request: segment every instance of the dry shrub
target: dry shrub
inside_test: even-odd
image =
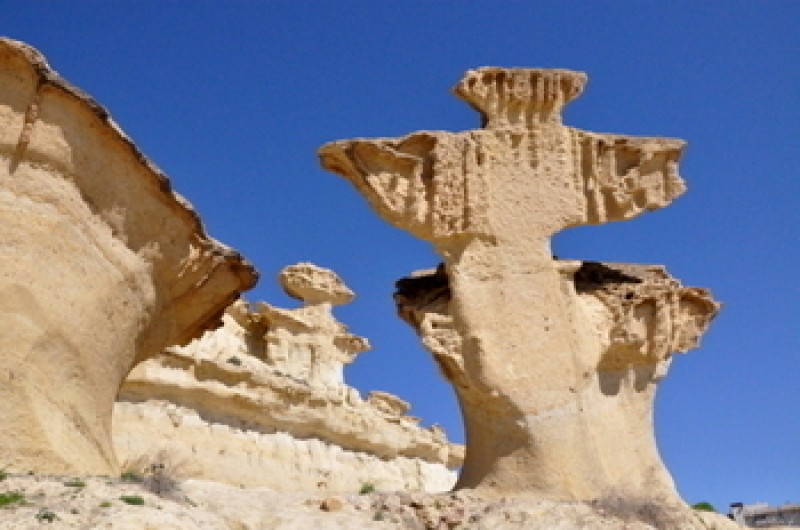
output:
[[[145,454],[135,458],[126,460],[123,465],[122,480],[141,483],[147,490],[161,497],[170,498],[174,500],[181,500],[180,483],[192,475],[190,463],[168,450],[160,450],[154,454]]]
[[[589,502],[591,506],[601,515],[613,517],[625,522],[641,522],[652,526],[660,530],[674,530],[686,522],[686,510],[680,506],[660,504],[653,501],[621,496],[609,495]]]

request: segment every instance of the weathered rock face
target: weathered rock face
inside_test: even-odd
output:
[[[125,376],[135,364],[174,344],[184,344],[219,322],[223,309],[257,281],[254,269],[235,252],[208,237],[188,202],[172,192],[167,178],[139,151],[98,104],[60,78],[37,51],[21,43],[0,38],[0,286],[0,450],[6,470],[58,473],[113,473],[118,469],[111,442],[111,418],[114,399]]]
[[[421,132],[399,139],[337,141],[320,148],[322,166],[349,179],[384,219],[434,244],[445,263],[439,270],[400,283],[397,298],[401,314],[416,327],[458,393],[467,431],[467,455],[458,487],[479,489],[486,494],[529,495],[563,499],[592,499],[614,494],[640,498],[677,499],[673,484],[657,453],[652,432],[652,400],[656,381],[665,373],[672,353],[693,347],[718,307],[704,290],[684,288],[658,267],[585,264],[552,260],[549,237],[564,228],[633,218],[644,212],[664,207],[686,190],[676,168],[683,145],[681,140],[597,134],[562,126],[561,108],[581,93],[586,77],[581,73],[559,70],[485,68],[468,72],[454,91],[482,114],[484,129],[459,133]]]
[[[659,457],[653,435],[653,404],[657,382],[667,374],[673,352],[684,352],[695,347],[718,307],[706,290],[683,287],[659,266],[596,263],[563,260],[555,263],[561,274],[561,285],[577,334],[576,350],[581,352],[591,366],[574,386],[567,389],[573,400],[554,413],[584,415],[582,434],[587,453],[595,455],[603,475],[595,476],[598,498],[603,494],[628,495],[636,499],[647,497],[675,497],[672,482]],[[473,389],[481,384],[467,367],[461,336],[454,325],[451,292],[444,267],[432,271],[422,271],[398,282],[395,296],[400,316],[415,328],[439,365],[443,374],[455,387],[463,405],[473,407]],[[566,465],[569,455],[563,455],[562,464]]]
[[[132,460],[164,453],[190,465],[191,476],[234,484],[297,491],[355,491],[368,482],[380,488],[443,491],[452,487],[456,474],[448,469],[461,465],[464,448],[448,443],[441,428],[421,429],[416,418],[406,415],[410,404],[386,392],[372,392],[365,401],[356,389],[343,384],[342,366],[370,347],[365,339],[353,335],[332,316],[331,305],[349,301],[354,295],[334,272],[308,264],[287,267],[279,276],[285,290],[303,300],[303,307],[283,310],[261,302],[253,312],[241,301],[231,306],[223,319],[225,325],[182,348],[173,348],[135,368],[122,388],[114,414],[114,438],[118,454]]]

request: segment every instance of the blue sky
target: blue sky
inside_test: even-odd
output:
[[[706,500],[723,509],[732,501],[800,502],[800,226],[800,148],[800,1],[391,2],[83,1],[0,1],[0,34],[28,42],[41,50],[61,74],[101,102],[147,154],[171,176],[175,188],[193,202],[213,236],[243,252],[263,273],[260,284],[247,298],[292,307],[274,279],[281,266],[307,260],[337,270],[359,295],[352,305],[337,309],[337,316],[375,345],[346,372],[349,382],[364,391],[381,388],[413,402],[413,414],[443,425],[454,440],[464,440],[454,396],[409,328],[395,317],[391,295],[395,279],[439,262],[428,245],[382,222],[345,180],[319,169],[315,152],[324,142],[355,137],[398,136],[419,130],[464,130],[478,127],[478,116],[449,92],[464,70],[485,65],[571,68],[589,73],[588,89],[565,113],[566,124],[599,132],[683,138],[690,142],[680,170],[690,190],[671,207],[626,223],[570,230],[556,237],[553,250],[561,257],[663,264],[687,285],[707,287],[726,305],[699,349],[677,359],[659,392],[656,419],[660,449],[683,495],[690,502]]]

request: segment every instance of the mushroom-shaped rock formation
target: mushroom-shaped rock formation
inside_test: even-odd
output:
[[[445,263],[436,271],[424,272],[400,283],[397,298],[401,315],[415,326],[447,378],[455,385],[465,420],[468,452],[457,488],[475,488],[488,495],[538,496],[559,499],[593,499],[617,494],[642,499],[678,500],[671,478],[659,458],[652,431],[652,398],[657,380],[665,374],[671,353],[692,347],[718,308],[705,291],[684,288],[658,267],[594,265],[552,259],[549,238],[564,228],[633,218],[644,212],[665,207],[686,190],[676,168],[684,143],[677,139],[641,138],[586,132],[561,125],[561,109],[581,93],[586,75],[563,70],[482,68],[467,73],[454,92],[482,114],[484,129],[456,133],[420,132],[398,139],[360,139],[330,143],[319,149],[322,166],[347,178],[385,220],[433,244]]]
[[[276,369],[304,380],[308,380],[311,385],[336,388],[343,385],[343,366],[353,362],[357,355],[370,349],[368,339],[351,334],[346,326],[337,320],[332,313],[332,306],[350,303],[355,295],[334,271],[307,262],[284,267],[279,276],[279,280],[287,294],[304,302],[303,307],[295,309],[277,308],[263,301],[257,304],[258,311],[253,317],[263,323],[264,335],[266,343],[265,360]]]
[[[119,470],[111,444],[112,407],[121,383],[133,366],[173,344],[184,344],[218,324],[225,307],[256,282],[257,272],[237,253],[207,236],[196,213],[183,198],[172,192],[167,177],[144,156],[97,102],[59,77],[36,50],[20,42],[0,38],[0,249],[0,422],[0,450],[5,468],[17,471],[108,474]]]
[[[683,287],[660,266],[618,264],[558,260],[562,287],[572,323],[576,328],[575,350],[586,359],[584,376],[568,388],[562,408],[550,412],[569,417],[577,413],[585,417],[580,423],[583,444],[596,460],[588,463],[598,466],[603,475],[592,475],[596,488],[605,488],[605,494],[645,497],[674,498],[672,482],[659,457],[653,435],[653,404],[657,382],[666,375],[673,354],[694,348],[719,308],[705,289]],[[399,315],[415,329],[433,355],[446,379],[454,385],[472,430],[467,455],[479,455],[497,445],[499,433],[482,428],[481,418],[470,417],[482,396],[474,390],[481,385],[464,354],[462,337],[454,325],[452,294],[444,266],[433,270],[421,271],[398,281],[395,297]],[[568,469],[573,455],[549,448],[548,457],[555,458]],[[460,479],[463,484],[472,478],[466,474]],[[531,462],[545,470],[550,469],[539,462]],[[536,421],[520,415],[519,421]],[[584,475],[592,469],[580,469]]]

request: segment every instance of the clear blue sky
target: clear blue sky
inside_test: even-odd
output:
[[[100,101],[147,154],[171,176],[175,188],[194,203],[212,235],[243,252],[262,272],[261,284],[247,297],[289,307],[274,278],[282,266],[306,259],[337,270],[359,295],[354,303],[337,311],[341,319],[375,345],[346,372],[350,383],[365,391],[382,388],[413,402],[413,413],[443,425],[454,439],[463,440],[458,410],[451,392],[409,328],[395,317],[391,296],[394,281],[415,269],[434,266],[438,260],[426,244],[382,222],[347,182],[318,168],[315,150],[326,141],[356,137],[398,136],[421,129],[465,130],[478,126],[478,116],[448,92],[465,69],[486,65],[559,67],[586,71],[591,77],[585,94],[566,111],[566,123],[586,130],[684,138],[690,143],[681,168],[690,192],[669,208],[626,223],[578,229],[557,236],[553,249],[561,257],[664,264],[687,285],[709,287],[726,306],[699,349],[677,359],[660,390],[656,414],[659,445],[684,497],[691,502],[707,500],[724,509],[730,501],[800,502],[800,207],[800,1],[389,2],[87,1],[0,1],[0,34],[27,41],[45,53],[56,70]]]

